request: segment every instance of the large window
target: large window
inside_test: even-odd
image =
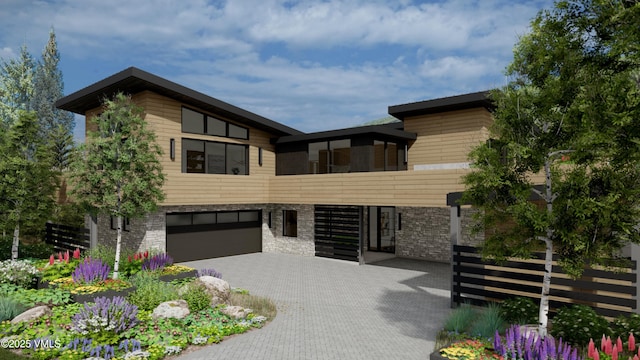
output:
[[[191,133],[202,134],[241,139],[249,139],[249,131],[248,129],[193,110],[183,107],[182,110],[182,132]]]
[[[374,171],[392,171],[399,170],[399,165],[403,160],[405,151],[394,142],[389,142],[374,140]]]
[[[350,172],[351,166],[351,143],[350,139],[346,139],[342,140],[337,140],[311,143],[308,144],[309,173],[313,174],[334,173],[345,173]]]
[[[240,175],[249,175],[248,158],[248,145],[232,144],[182,138],[182,173],[189,173],[227,174]]]
[[[297,237],[297,211],[293,210],[283,210],[283,236],[292,237]]]

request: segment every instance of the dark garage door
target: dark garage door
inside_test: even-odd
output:
[[[189,261],[259,252],[262,252],[261,210],[257,210],[244,211],[181,213],[167,214],[167,253],[177,262]]]

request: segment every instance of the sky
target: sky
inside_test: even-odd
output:
[[[50,29],[54,29],[61,58],[59,66],[63,74],[65,96],[131,66],[136,67],[304,132],[312,132],[350,127],[388,116],[388,106],[396,105],[491,89],[506,85],[505,69],[513,57],[513,48],[519,37],[527,33],[530,21],[538,11],[552,7],[553,0],[444,0],[423,1],[401,0],[152,0],[0,0],[0,58],[6,60],[16,57],[23,44],[37,60],[47,42]],[[84,118],[76,115],[76,139],[84,139]]]

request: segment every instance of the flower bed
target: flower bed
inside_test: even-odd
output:
[[[110,279],[111,270],[106,262],[88,257],[82,258],[75,251],[72,256],[68,253],[33,263],[18,264],[6,263],[4,273],[16,273],[16,276],[4,276],[10,281],[0,282],[0,296],[8,300],[4,302],[19,309],[21,304],[30,307],[46,304],[53,312],[28,322],[12,324],[8,321],[0,322],[0,336],[3,340],[12,339],[14,344],[30,342],[31,349],[22,350],[23,354],[39,359],[79,360],[89,358],[119,359],[142,358],[154,360],[179,353],[188,346],[206,345],[219,342],[226,336],[261,327],[268,319],[258,314],[251,313],[244,319],[235,319],[223,314],[220,307],[211,307],[211,296],[198,284],[188,285],[198,275],[194,269],[172,264],[172,259],[165,254],[139,253],[132,257],[125,267],[119,280]],[[182,319],[166,319],[152,317],[152,311],[160,302],[182,299],[187,303],[191,313]],[[12,311],[6,319],[11,319],[24,310]],[[146,287],[146,291],[140,291],[134,284]],[[51,345],[34,349],[34,344]],[[270,315],[275,317],[275,308]]]

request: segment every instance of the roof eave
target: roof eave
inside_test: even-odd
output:
[[[489,96],[490,91],[482,91],[473,93],[466,94],[436,99],[398,105],[388,106],[388,113],[393,116],[403,121],[409,117],[452,111],[484,107],[488,110],[494,108]]]
[[[304,133],[287,126],[196,91],[134,67],[130,67],[122,71],[57,100],[55,106],[61,109],[84,115],[89,110],[100,106],[103,98],[109,97],[118,92],[123,92],[133,94],[148,90],[173,98],[185,103],[214,113],[218,113],[229,118],[259,129],[279,135],[298,135]]]

